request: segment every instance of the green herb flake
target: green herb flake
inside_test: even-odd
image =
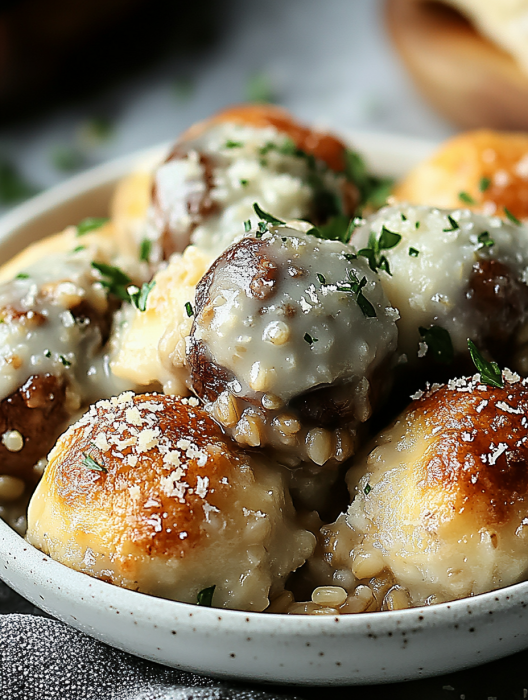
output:
[[[464,203],[469,205],[473,205],[476,203],[473,197],[468,193],[464,191],[462,191],[458,193],[458,197],[460,201]]]
[[[80,222],[76,227],[77,230],[76,235],[79,237],[87,234],[99,229],[103,226],[109,221],[109,217],[87,217]]]
[[[420,335],[427,346],[427,354],[430,351],[434,359],[441,364],[449,365],[453,362],[454,356],[454,351],[452,341],[449,332],[440,326],[433,325],[429,328],[419,327],[419,331]]]
[[[250,231],[251,229],[251,222],[250,220],[246,220],[245,222],[244,220],[244,230],[246,233]]]
[[[489,188],[491,184],[491,179],[488,177],[482,177],[480,180],[479,185],[479,189],[481,193],[482,193],[486,192]]]
[[[255,212],[260,219],[272,225],[284,225],[285,222],[262,210],[256,201],[253,205]]]
[[[194,85],[190,78],[179,78],[173,82],[172,87],[172,93],[175,98],[180,101],[185,101],[189,99],[192,95],[194,91]]]
[[[197,595],[197,606],[212,607],[212,602],[214,593],[216,586],[214,585],[204,589],[200,591]]]
[[[130,301],[130,295],[127,288],[131,285],[132,281],[128,275],[118,268],[107,264],[93,261],[91,264],[94,269],[98,270],[102,277],[101,283],[107,290],[107,291],[123,301]]]
[[[401,213],[401,217],[402,221],[407,221],[407,216],[403,213]]]
[[[347,261],[351,262],[357,259],[357,255],[350,253],[347,253],[343,254],[343,256]]]
[[[415,226],[416,229],[419,229],[420,227],[420,221],[416,221]]]
[[[224,148],[228,149],[241,148],[243,147],[243,143],[229,139],[224,143]]]
[[[186,302],[185,304],[185,308],[187,315],[189,318],[193,316],[194,315],[194,311],[191,303],[190,302]]]
[[[399,234],[391,231],[384,226],[382,226],[382,230],[380,236],[378,240],[378,250],[387,250],[392,248],[396,246],[401,240],[402,236]]]
[[[318,342],[318,339],[314,337],[307,333],[305,333],[304,336],[304,340],[310,345],[311,345],[315,342]]]
[[[490,237],[489,231],[485,231],[478,235],[478,241],[480,245],[478,250],[485,248],[489,248],[495,245],[495,241]]]
[[[51,153],[51,160],[54,167],[61,172],[71,172],[79,169],[85,165],[86,161],[86,157],[77,147],[64,145],[57,145]]]
[[[149,295],[156,283],[154,279],[151,282],[143,284],[140,290],[136,288],[138,287],[134,287],[134,291],[132,293],[128,292],[130,301],[141,313],[146,311],[147,300]]]
[[[64,367],[68,367],[67,368],[71,366],[72,363],[67,358],[62,355],[59,355],[59,358]]]
[[[250,182],[246,179],[240,179],[240,185],[243,187],[247,187],[249,183]]]
[[[245,99],[250,102],[259,103],[268,103],[277,101],[274,87],[271,79],[265,72],[257,72],[248,77],[245,88]]]
[[[75,247],[72,252],[77,253],[83,250],[86,250],[86,246],[82,245],[79,245]]]
[[[504,208],[504,212],[507,218],[514,224],[520,226],[522,225],[521,221],[514,215],[505,207]]]
[[[454,231],[460,228],[458,222],[450,215],[447,216],[450,226],[450,228],[444,228],[443,231],[445,232],[449,232]]]
[[[319,273],[317,273],[317,278],[318,280],[321,284],[326,285],[326,280],[323,274]]]
[[[50,358],[52,357],[52,354],[50,350],[49,349],[45,349],[43,352],[44,356],[49,359]]]
[[[368,482],[363,489],[365,495],[367,496],[371,492],[372,488]]]
[[[16,275],[16,279],[29,279],[29,274],[20,272]]]
[[[468,338],[467,341],[471,358],[476,368],[480,375],[480,381],[484,384],[498,388],[504,388],[504,382],[501,369],[496,362],[488,362],[482,355],[472,340]]]
[[[410,257],[415,257],[415,258],[419,256],[419,250],[413,247],[410,247],[408,252]]]
[[[101,464],[95,460],[92,456],[85,452],[82,452],[83,457],[82,464],[84,467],[90,470],[100,472],[107,473],[108,470]]]
[[[345,175],[347,180],[355,184],[359,191],[360,195],[360,206],[372,205],[375,209],[381,207],[386,201],[394,183],[393,178],[379,177],[370,174],[364,160],[357,152],[347,149],[345,152]]]
[[[0,204],[5,205],[9,205],[26,199],[37,193],[38,189],[24,179],[14,165],[7,160],[3,159],[0,162]]]
[[[346,244],[349,242],[354,228],[353,222],[345,215],[337,215],[332,217],[331,217],[327,223],[316,227],[314,227],[307,231],[307,235],[312,235],[322,240],[336,240]]]

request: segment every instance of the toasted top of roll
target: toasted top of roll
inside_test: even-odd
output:
[[[466,207],[478,212],[505,216],[506,209],[518,219],[528,219],[528,135],[523,133],[504,133],[484,129],[460,134],[445,142],[431,158],[415,167],[396,187],[394,193],[398,200],[447,208]]]
[[[251,610],[265,609],[271,588],[280,590],[286,575],[303,563],[314,547],[314,537],[296,524],[293,508],[284,484],[281,468],[242,452],[224,436],[218,425],[197,405],[199,401],[154,394],[136,395],[129,393],[98,403],[61,437],[49,457],[49,464],[31,502],[28,515],[28,540],[64,564],[125,587],[186,602],[196,602],[199,591],[216,585],[213,605]]]

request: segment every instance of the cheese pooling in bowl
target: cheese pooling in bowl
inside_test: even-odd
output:
[[[453,380],[447,385],[435,387],[416,399],[396,421],[379,435],[350,469],[347,476],[352,503],[335,524],[323,528],[325,556],[335,570],[343,572],[336,578],[346,581],[346,570],[353,575],[348,586],[391,587],[400,607],[431,604],[478,594],[524,580],[528,573],[528,534],[526,512],[528,493],[528,382],[506,370],[503,389],[480,384],[479,374],[472,378]]]
[[[525,226],[506,222],[497,217],[489,217],[466,210],[442,210],[425,206],[401,205],[381,209],[356,230],[351,243],[377,267],[383,288],[389,300],[399,311],[399,348],[413,367],[426,364],[422,358],[435,359],[447,364],[456,356],[467,355],[467,337],[471,338],[481,350],[486,350],[500,363],[511,364],[524,340],[522,336],[528,317],[528,230]]]
[[[288,463],[295,465],[301,460],[323,465],[331,460],[344,461],[354,450],[356,427],[371,416],[372,407],[389,375],[390,364],[397,340],[396,321],[398,314],[388,303],[378,279],[364,259],[357,259],[348,246],[336,241],[322,240],[287,226],[279,226],[266,233],[250,235],[232,246],[215,261],[197,286],[193,324],[187,348],[187,357],[193,390],[208,403],[215,416],[239,443],[252,447],[271,446],[289,457]]]
[[[31,502],[28,514],[28,541],[67,566],[127,588],[183,602],[196,603],[199,592],[214,586],[213,606],[258,611],[268,606],[268,595],[280,593],[287,575],[305,562],[313,550],[316,538],[298,524],[285,484],[282,468],[261,456],[246,454],[230,441],[194,399],[188,400],[156,394],[144,395],[125,394],[98,403],[60,438],[50,455],[49,464]]]

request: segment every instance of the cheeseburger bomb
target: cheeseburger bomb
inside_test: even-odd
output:
[[[240,444],[252,447],[273,446],[292,467],[301,460],[320,465],[342,462],[353,453],[357,426],[368,419],[382,386],[387,380],[397,339],[396,321],[398,314],[388,303],[378,279],[364,259],[357,259],[348,246],[336,241],[321,240],[289,226],[273,226],[269,232],[249,235],[223,253],[213,264],[197,286],[193,324],[187,348],[187,361],[190,368],[192,389],[206,402],[216,418]]]
[[[453,380],[446,385],[434,387],[417,398],[393,424],[379,435],[350,469],[347,477],[352,503],[334,524],[323,528],[325,558],[333,566],[335,580],[346,581],[350,590],[366,585],[371,588],[379,609],[425,605],[466,597],[513,584],[526,578],[528,571],[528,382],[505,369],[504,389],[483,385],[478,377]]]
[[[257,611],[267,607],[270,594],[281,593],[286,576],[301,565],[312,552],[316,538],[298,525],[280,467],[258,455],[245,454],[224,435],[216,423],[198,405],[197,400],[155,394],[141,395],[126,393],[112,399],[98,402],[59,439],[49,458],[49,464],[31,502],[28,515],[28,541],[58,561],[74,569],[130,589],[194,604],[200,591],[214,586],[212,606]]]

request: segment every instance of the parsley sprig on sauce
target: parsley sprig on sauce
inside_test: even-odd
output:
[[[484,384],[498,388],[503,388],[504,382],[501,370],[496,362],[488,362],[482,355],[472,340],[468,338],[467,341],[471,358],[476,368],[480,375],[480,381]]]
[[[397,245],[401,241],[402,235],[391,231],[384,226],[378,238],[373,231],[370,235],[368,247],[359,250],[358,255],[366,258],[371,269],[375,272],[378,270],[383,270],[391,275],[390,266],[388,260],[382,251],[391,249]]]
[[[147,301],[148,296],[155,285],[155,279],[148,283],[144,283],[140,289],[134,285],[131,279],[128,275],[118,268],[107,264],[93,261],[91,264],[94,269],[98,270],[102,277],[100,282],[107,290],[111,294],[123,301],[132,303],[140,312],[145,312]]]

